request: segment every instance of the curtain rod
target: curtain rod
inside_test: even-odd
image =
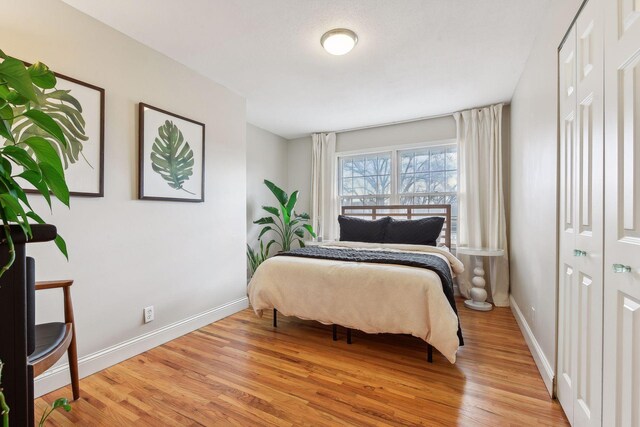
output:
[[[426,120],[441,118],[451,116],[456,112],[452,112],[448,113],[417,118],[404,120],[364,126],[339,130],[323,132],[313,132],[310,134],[317,133],[343,133],[368,129],[382,127],[390,126],[415,122],[419,121]],[[504,106],[510,105],[510,102],[501,102],[503,103],[490,104],[483,106],[470,108],[475,109],[486,108],[495,105],[501,104]]]

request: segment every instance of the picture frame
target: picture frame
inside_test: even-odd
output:
[[[62,154],[63,165],[70,196],[87,197],[104,197],[104,158],[105,136],[105,89],[69,76],[60,73],[54,72],[57,81],[54,89],[44,91],[49,108],[55,105],[65,105],[66,112],[60,111],[67,119],[68,125],[61,127],[67,140],[68,147]],[[71,115],[79,113],[82,117],[83,125],[78,125],[77,118]],[[38,193],[35,189],[28,188],[24,190],[29,193]],[[61,95],[60,91],[68,91],[69,97]],[[28,67],[32,64],[25,62]]]
[[[138,107],[139,137],[138,200],[147,200],[202,203],[205,199],[205,124],[189,118],[140,102]]]

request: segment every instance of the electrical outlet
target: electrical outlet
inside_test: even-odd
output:
[[[144,323],[148,323],[154,320],[154,306],[148,306],[143,309],[144,321]]]

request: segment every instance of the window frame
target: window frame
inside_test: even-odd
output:
[[[342,186],[342,161],[344,158],[386,153],[391,153],[391,167],[390,186],[391,192],[388,196],[392,205],[400,204],[400,196],[420,196],[426,193],[407,193],[399,194],[399,182],[400,180],[398,168],[399,152],[410,150],[445,147],[458,144],[455,138],[410,144],[394,145],[354,150],[336,152],[335,159],[336,171],[335,176],[337,177],[336,194],[338,201],[338,206],[342,206],[341,200],[342,196],[341,192]],[[381,195],[372,195],[371,197],[388,197],[382,193]],[[456,169],[459,175],[459,166]],[[364,194],[362,198],[369,197]],[[357,197],[355,196],[345,196],[348,197]]]

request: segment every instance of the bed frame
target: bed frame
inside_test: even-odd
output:
[[[342,215],[373,220],[387,216],[400,219],[419,219],[429,217],[444,217],[443,229],[439,238],[438,246],[445,246],[451,249],[451,205],[447,204],[442,204],[438,205],[394,205],[372,206],[342,206]],[[433,363],[433,347],[427,343],[427,362]],[[338,341],[337,329],[337,325],[332,324],[332,337],[333,341]],[[352,330],[346,327],[347,343],[352,345]],[[277,309],[273,308],[273,327],[277,329]]]

